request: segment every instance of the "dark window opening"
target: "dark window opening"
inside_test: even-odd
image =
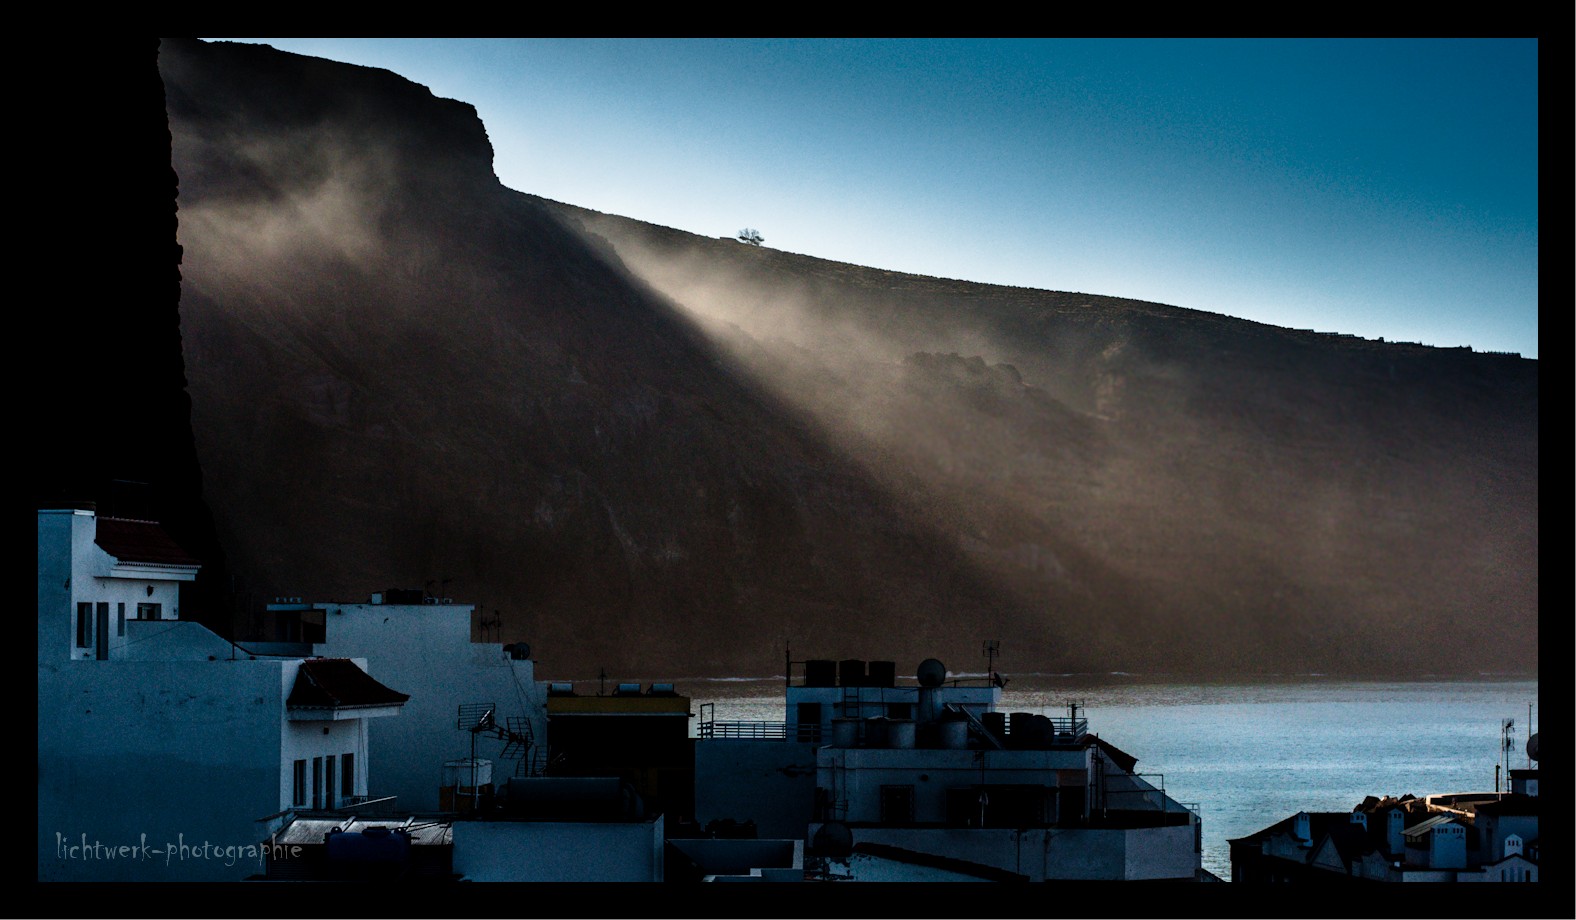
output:
[[[886,824],[909,824],[914,822],[914,785],[882,785],[881,790],[880,808],[881,812],[881,823]]]
[[[82,602],[77,604],[76,643],[78,648],[90,648],[93,644],[92,626],[93,606],[91,602]]]

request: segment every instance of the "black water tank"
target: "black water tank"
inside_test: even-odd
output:
[[[1006,714],[999,711],[988,711],[981,714],[980,719],[986,729],[999,740],[1005,740],[1006,734]]]
[[[865,681],[865,661],[857,659],[846,659],[839,662],[839,682],[841,686],[848,687],[863,686]]]
[[[831,660],[810,660],[805,662],[805,687],[831,687],[836,686],[836,663]]]
[[[1047,717],[1037,714],[1029,714],[1020,725],[1015,713],[1013,728],[1013,735],[1019,737],[1019,745],[1026,749],[1044,749],[1050,747],[1054,740],[1054,731],[1052,723]]]
[[[870,686],[890,688],[895,686],[896,667],[894,661],[869,661],[867,681]]]

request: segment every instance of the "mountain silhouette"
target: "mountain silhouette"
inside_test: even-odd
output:
[[[180,355],[201,487],[232,586],[238,633],[273,595],[355,600],[388,587],[429,587],[501,620],[500,639],[530,641],[547,676],[780,674],[785,643],[800,657],[921,659],[935,655],[966,671],[983,638],[1001,639],[1003,670],[1249,674],[1464,675],[1537,669],[1538,367],[1531,359],[1295,330],[1120,297],[1003,287],[870,269],[665,228],[505,189],[492,172],[492,146],[474,109],[390,73],[247,45],[164,39],[158,50],[178,194]]]

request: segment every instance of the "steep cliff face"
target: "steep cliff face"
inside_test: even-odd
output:
[[[693,236],[511,192],[496,183],[486,134],[472,109],[389,74],[246,46],[166,40],[160,51],[179,186],[183,337],[198,457],[226,553],[255,593],[351,599],[391,585],[431,587],[500,615],[504,640],[528,639],[551,674],[776,672],[784,644],[824,657],[971,656],[980,638],[1002,638],[1016,669],[1443,672],[1536,668],[1536,362],[1319,337],[1154,304],[903,276]]]
[[[93,111],[85,113],[65,100],[51,99],[45,119],[26,119],[26,136],[49,151],[46,168],[22,184],[32,193],[31,232],[43,243],[28,269],[38,285],[22,326],[29,338],[27,366],[34,376],[26,401],[35,408],[30,447],[34,466],[30,485],[40,506],[92,501],[101,515],[156,519],[186,548],[206,561],[197,583],[182,587],[181,614],[228,634],[231,628],[223,552],[202,494],[183,362],[179,307],[181,254],[176,242],[176,177],[171,167],[163,85],[157,65],[158,39],[88,39],[75,46],[72,59],[83,85],[94,86]]]

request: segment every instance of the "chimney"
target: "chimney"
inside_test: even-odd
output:
[[[1399,807],[1393,807],[1387,812],[1386,841],[1388,849],[1391,854],[1399,854],[1404,852],[1404,811]]]
[[[1298,843],[1304,846],[1311,845],[1310,815],[1304,811],[1296,814],[1293,827],[1294,833]]]

